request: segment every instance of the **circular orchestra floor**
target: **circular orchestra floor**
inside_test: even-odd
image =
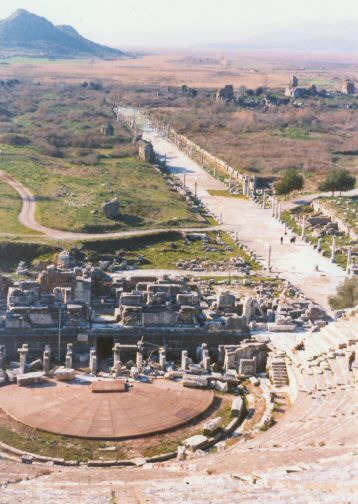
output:
[[[84,438],[101,439],[127,439],[156,433],[176,428],[192,420],[206,411],[213,404],[214,392],[185,388],[181,384],[164,380],[157,380],[152,384],[135,382],[126,392],[112,392],[94,393],[90,384],[84,384],[77,381],[67,383],[48,380],[43,384],[21,387],[10,385],[0,388],[0,408],[15,420],[33,428],[61,435]]]

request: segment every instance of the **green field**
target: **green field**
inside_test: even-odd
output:
[[[132,141],[131,133],[123,125],[116,123],[112,108],[114,99],[101,84],[98,89],[88,88],[87,84],[77,85],[40,85],[20,83],[9,87],[0,98],[0,168],[16,178],[32,191],[37,200],[37,220],[45,226],[66,231],[98,233],[139,228],[155,228],[177,226],[200,226],[198,218],[184,198],[171,188],[160,171],[152,165],[139,159],[136,146]],[[17,223],[17,214],[21,207],[20,199],[14,194],[1,186],[2,196],[0,215],[1,233],[29,233]],[[116,196],[120,199],[121,208],[120,215],[114,220],[106,218],[102,210],[102,204]],[[105,135],[101,129],[109,122],[113,128],[113,134]]]
[[[126,157],[122,159],[103,159],[98,166],[75,167],[63,162],[58,166],[54,165],[53,160],[48,159],[48,166],[44,157],[36,159],[36,154],[29,148],[1,146],[5,154],[0,159],[0,168],[18,179],[32,191],[37,200],[37,218],[40,223],[50,228],[83,232],[104,232],[134,228],[199,225],[195,216],[190,210],[185,200],[176,192],[171,190],[161,174],[157,172],[153,166],[134,157]],[[3,232],[19,233],[24,231],[17,222],[17,216],[21,206],[20,198],[15,193],[8,196],[1,205],[0,220]],[[121,203],[121,216],[115,221],[107,219],[101,209],[102,204],[117,195]],[[2,185],[0,189],[6,190]]]
[[[84,58],[76,59],[56,59],[44,58],[26,57],[14,56],[7,58],[0,58],[0,65],[8,64],[23,65],[31,65],[62,64],[73,64],[75,60],[76,64],[86,64],[90,63],[91,59],[82,59]]]

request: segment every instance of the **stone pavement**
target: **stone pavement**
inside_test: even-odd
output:
[[[159,380],[152,384],[137,383],[125,393],[92,393],[91,387],[85,384],[79,385],[74,382],[64,384],[48,380],[48,382],[40,386],[19,387],[11,385],[0,389],[0,406],[8,415],[22,423],[31,427],[53,433],[84,438],[107,439],[130,438],[154,433],[175,428],[191,420],[205,411],[211,406],[214,397],[212,392],[185,388],[180,385],[167,380]]]

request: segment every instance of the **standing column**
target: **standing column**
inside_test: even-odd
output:
[[[250,196],[251,191],[250,186],[250,179],[247,175],[246,180],[246,196]]]
[[[189,361],[188,355],[188,351],[187,350],[183,350],[181,354],[181,369],[185,370],[188,369]]]
[[[65,367],[68,369],[72,369],[73,367],[73,358],[72,345],[71,343],[67,345],[67,350],[65,363]]]
[[[335,262],[336,246],[336,236],[333,236],[332,239],[331,257],[331,262]]]
[[[281,207],[282,209],[281,204],[282,203],[278,203],[277,208],[277,213],[276,217],[279,222],[281,219],[281,214],[282,212]]]
[[[18,353],[20,354],[20,369],[22,374],[24,374],[26,370],[26,363],[28,351],[28,346],[27,344],[23,344],[21,348],[18,349]]]
[[[225,356],[225,348],[222,344],[218,346],[218,362],[221,366],[222,365],[224,364]]]
[[[166,367],[166,352],[164,348],[161,348],[159,351],[159,365],[161,370],[164,371]]]
[[[268,258],[268,269],[272,268],[271,267],[271,259],[272,249],[271,245],[269,245]]]
[[[246,196],[246,176],[244,176],[242,182],[242,188],[243,196]]]
[[[305,216],[303,216],[301,227],[301,238],[304,238],[305,234],[306,220]]]
[[[322,238],[319,238],[318,240],[317,247],[317,251],[320,252],[322,251]]]
[[[230,368],[230,360],[229,353],[227,349],[225,349],[224,365],[224,369],[226,373]]]
[[[275,217],[276,209],[276,201],[275,197],[272,197],[272,217]]]
[[[349,246],[347,252],[347,272],[350,272],[351,263],[352,253],[352,248],[353,247]]]
[[[47,375],[49,374],[50,364],[50,353],[49,351],[45,349],[43,353],[43,371],[45,375]]]
[[[0,370],[3,370],[5,366],[5,347],[4,345],[0,345]]]
[[[267,191],[263,190],[263,202],[262,206],[263,204],[263,209],[266,209],[266,192]]]
[[[96,375],[97,369],[97,358],[96,351],[95,349],[91,349],[90,352],[90,372],[92,375]]]
[[[48,344],[46,344],[45,347],[45,352],[46,350],[49,354],[49,358],[51,361],[51,346]]]
[[[120,353],[120,343],[115,343],[113,349],[114,366],[113,366],[116,372],[119,372],[121,368]]]

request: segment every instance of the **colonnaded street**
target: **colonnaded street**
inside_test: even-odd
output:
[[[143,116],[137,115],[137,126],[143,129],[143,137],[152,143],[155,151],[162,159],[166,158],[167,166],[170,171],[183,180],[185,175],[185,184],[194,193],[196,185],[198,196],[218,219],[222,216],[222,228],[229,232],[236,233],[240,242],[249,247],[267,265],[269,250],[271,245],[271,259],[272,271],[280,275],[301,289],[306,295],[322,305],[325,309],[329,309],[328,297],[336,292],[337,286],[342,282],[346,275],[344,271],[338,266],[322,256],[309,245],[299,238],[294,245],[289,243],[289,236],[285,234],[284,225],[272,218],[270,209],[262,209],[250,200],[231,197],[214,196],[209,194],[208,190],[226,190],[225,184],[211,176],[207,171],[181,151],[171,142],[159,135]],[[284,243],[280,244],[280,236],[284,236]]]

